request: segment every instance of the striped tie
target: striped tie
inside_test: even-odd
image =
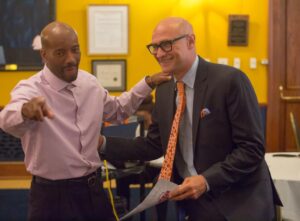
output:
[[[176,146],[178,138],[179,123],[182,118],[185,109],[186,101],[184,90],[184,83],[179,81],[177,81],[177,88],[179,99],[179,100],[176,111],[173,121],[170,135],[166,153],[164,161],[160,172],[159,179],[163,179],[170,180],[172,175],[174,156],[175,158]]]

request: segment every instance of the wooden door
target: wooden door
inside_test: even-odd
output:
[[[269,0],[269,43],[269,60],[270,60],[268,80],[268,99],[267,122],[267,136],[266,134],[267,151],[271,152],[280,151],[296,151],[296,142],[294,137],[290,120],[290,112],[293,112],[300,127],[300,0]],[[282,86],[282,92],[278,91],[280,86]]]

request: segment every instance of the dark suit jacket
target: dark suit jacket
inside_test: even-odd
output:
[[[206,194],[225,217],[230,221],[265,221],[272,220],[274,213],[274,204],[282,205],[273,184],[268,168],[264,159],[265,148],[259,107],[255,93],[248,78],[241,71],[228,66],[210,63],[200,58],[197,71],[194,89],[193,116],[193,133],[194,165],[197,172],[205,177],[211,190]],[[137,138],[133,141],[113,138],[107,138],[106,158],[151,160],[159,157],[165,153],[169,137],[174,111],[174,94],[175,84],[172,80],[159,86],[156,91],[156,101],[152,116],[153,124],[149,127],[147,138]],[[200,113],[203,108],[207,108],[211,112],[204,117],[200,118]],[[175,182],[181,180],[177,178]]]

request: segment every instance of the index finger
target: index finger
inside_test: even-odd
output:
[[[49,118],[52,119],[54,118],[54,113],[53,112],[46,103],[42,106],[44,107],[42,108],[44,116]]]

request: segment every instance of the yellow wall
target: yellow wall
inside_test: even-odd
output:
[[[146,49],[145,45],[151,41],[151,34],[153,29],[160,19],[170,16],[180,16],[185,18],[193,24],[196,35],[197,47],[198,53],[203,57],[215,63],[219,57],[225,57],[229,59],[229,64],[232,65],[234,56],[241,58],[241,68],[248,76],[253,84],[260,103],[267,103],[267,71],[266,66],[260,64],[260,60],[267,57],[267,41],[268,37],[267,33],[268,4],[266,0],[200,0],[97,0],[56,0],[57,10],[56,14],[58,20],[68,23],[76,29],[78,33],[82,52],[82,56],[80,68],[91,72],[91,59],[127,59],[127,88],[131,87],[146,74],[160,71],[159,67],[153,58]],[[110,56],[112,57],[90,56],[87,55],[87,28],[86,9],[89,4],[129,4],[129,54],[126,56]],[[247,14],[250,16],[249,44],[247,47],[227,47],[228,17],[229,14]],[[0,106],[6,104],[9,100],[9,92],[19,80],[29,77],[34,72],[0,72]],[[254,70],[249,68],[249,57],[253,57],[258,58],[257,69]]]

